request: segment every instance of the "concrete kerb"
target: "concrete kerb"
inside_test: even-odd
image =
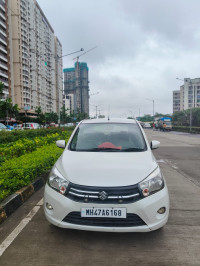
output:
[[[27,186],[17,191],[13,194],[9,196],[4,200],[0,203],[0,224],[4,221],[18,208],[26,201],[37,191],[45,184],[48,176],[49,172],[47,172],[35,180],[34,182]]]

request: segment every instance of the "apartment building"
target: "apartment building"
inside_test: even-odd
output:
[[[35,114],[35,108],[40,106],[43,112],[59,112],[62,105],[62,82],[63,78],[62,73],[62,46],[58,38],[54,36],[54,31],[38,4],[35,0],[0,0],[0,80],[5,84],[4,97],[11,97],[14,104],[18,104],[21,113],[28,112],[28,114]]]
[[[56,112],[59,113],[59,111],[63,105],[63,74],[62,69],[63,71],[62,58],[62,46],[60,42],[57,37],[54,37],[55,45],[55,50],[54,54],[56,55],[55,60],[55,79],[56,97]]]
[[[89,116],[89,87],[88,74],[89,70],[87,64],[88,63],[84,63],[76,62],[74,68],[68,68],[63,70],[64,74],[64,95],[69,97],[65,97],[65,105],[69,107],[71,112],[75,112],[79,111],[83,113],[87,113]]]
[[[180,111],[180,90],[175,90],[177,91],[173,91],[173,113],[179,111]]]
[[[77,110],[76,99],[75,79],[75,68],[65,68],[67,69],[63,69],[64,77],[64,94],[63,99],[65,107],[65,108],[67,111],[69,113],[74,111]]]
[[[192,108],[199,107],[200,107],[200,78],[191,79],[189,78],[185,78],[184,81],[184,85],[181,86],[179,91],[173,91],[173,112],[178,111],[180,111]]]
[[[65,107],[66,112],[69,116],[70,114],[71,113],[72,113],[74,109],[74,94],[66,94],[68,95],[63,95],[63,103]]]
[[[8,15],[8,2],[4,0],[0,0],[0,83],[1,81],[4,85],[3,93],[4,92],[3,98],[5,99],[9,96],[10,88],[10,66],[9,59],[10,61],[9,48],[9,42]]]

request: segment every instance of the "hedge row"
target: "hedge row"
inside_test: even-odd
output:
[[[22,157],[12,159],[3,163],[0,168],[0,202],[9,195],[13,193],[19,189],[29,184],[39,176],[44,173],[48,171],[54,164],[61,154],[62,154],[63,150],[59,148],[53,143],[49,145],[44,146],[31,153],[21,156]]]
[[[200,127],[191,127],[191,132],[190,131],[190,127],[188,126],[174,126],[173,124],[172,129],[173,131],[186,132],[190,133],[200,134]]]
[[[69,131],[62,131],[61,134],[57,133],[53,134],[48,134],[47,136],[43,137],[35,137],[33,140],[29,139],[21,139],[6,145],[3,145],[3,148],[0,144],[0,153],[1,155],[0,160],[0,164],[5,161],[15,157],[21,156],[22,155],[33,151],[42,146],[47,145],[57,140],[62,139],[68,140],[71,134],[71,132]]]
[[[67,128],[55,128],[43,129],[25,130],[13,130],[9,132],[5,131],[0,131],[0,144],[6,145],[4,144],[14,142],[20,139],[28,138],[29,139],[33,139],[36,137],[40,137],[45,136],[48,134],[52,134],[59,133],[59,134],[63,131],[68,131],[73,132],[71,131],[75,128],[74,127],[71,127]]]

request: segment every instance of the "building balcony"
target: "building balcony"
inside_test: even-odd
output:
[[[6,47],[7,45],[7,40],[1,33],[0,31],[0,45],[1,43],[4,44]]]
[[[0,77],[4,77],[4,78],[8,79],[8,75],[5,71],[5,74],[1,69],[0,72]]]
[[[4,70],[8,70],[8,68],[7,64],[6,64],[0,60],[0,67],[4,69]]]
[[[6,37],[7,39],[6,28],[4,32],[4,30],[0,28],[0,30],[1,38],[4,37],[3,39],[6,41],[7,40]],[[2,36],[2,35],[3,35],[3,36]]]
[[[5,81],[4,78],[3,79],[0,75],[0,83],[1,81],[4,85],[4,86],[8,87],[8,81]]]
[[[3,7],[3,3],[0,2],[0,8],[5,14],[5,10],[6,12],[4,5]]]
[[[29,78],[29,74],[27,73],[23,73],[23,77],[25,78]]]
[[[7,53],[6,47],[0,44],[0,51],[4,52],[6,55]]]
[[[4,22],[0,19],[0,26],[4,28],[6,32],[6,23]]]
[[[5,22],[6,20],[6,18],[4,14],[0,12],[0,16]]]
[[[7,61],[7,56],[0,52],[0,60],[1,60],[7,64],[8,60]]]

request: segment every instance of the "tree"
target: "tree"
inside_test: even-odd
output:
[[[1,81],[0,84],[0,100],[1,100],[4,94],[3,91],[4,85]]]
[[[47,124],[54,123],[58,123],[58,117],[57,113],[52,112],[50,113],[45,113],[44,116],[45,114],[45,119]]]
[[[35,108],[35,112],[36,112],[38,116],[42,113],[42,110],[40,106],[39,106]]]
[[[12,99],[10,98],[3,99],[3,95],[4,95],[3,91],[4,85],[1,81],[0,84],[0,118],[5,120],[5,121],[12,118],[16,118],[19,112],[19,109],[17,104],[13,105],[12,103]]]
[[[73,117],[75,117],[77,122],[78,122],[87,118],[88,118],[88,114],[86,113],[81,113],[79,109],[76,110],[78,111],[74,114],[75,116]]]
[[[148,115],[143,115],[145,116],[141,117],[140,121],[145,122],[150,122],[154,120],[154,117],[150,115],[146,114]]]

